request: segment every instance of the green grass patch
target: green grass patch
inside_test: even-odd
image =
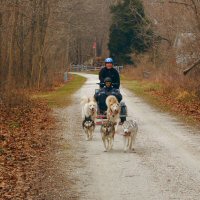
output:
[[[63,107],[69,105],[71,102],[71,98],[72,94],[74,94],[85,82],[86,80],[87,79],[81,76],[76,75],[72,75],[72,80],[69,81],[64,85],[58,88],[54,91],[41,93],[39,94],[34,96],[34,98],[40,98],[45,99],[48,103],[50,107]]]
[[[151,92],[157,92],[162,90],[162,85],[158,83],[148,82],[133,80],[125,80],[125,79],[122,75],[122,77],[121,81],[123,86],[133,92],[137,95],[141,97],[147,102],[152,104],[152,105],[157,107],[164,111],[169,111],[169,106],[167,105],[162,104],[159,100],[159,97],[154,95],[151,95]]]

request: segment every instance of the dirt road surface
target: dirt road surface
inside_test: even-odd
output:
[[[95,88],[99,87],[95,84],[98,80],[97,76],[84,74],[88,79],[86,83],[73,97],[73,103],[69,108],[57,110],[56,114],[61,123],[65,124],[62,137],[72,144],[72,153],[76,161],[72,163],[71,168],[65,169],[65,165],[61,166],[64,174],[69,174],[76,183],[71,198],[78,198],[82,200],[165,200],[200,200],[200,135],[199,131],[185,125],[180,122],[174,117],[166,113],[162,113],[149,105],[126,89],[122,88],[123,99],[126,103],[128,108],[128,119],[134,119],[138,122],[139,130],[135,146],[135,153],[123,153],[123,137],[120,135],[121,127],[119,127],[118,133],[115,138],[113,151],[109,152],[104,152],[103,144],[100,135],[100,127],[97,125],[93,141],[85,141],[85,136],[81,126],[81,116],[80,97],[84,95],[93,96]],[[62,195],[57,199],[70,199]],[[65,151],[61,152],[63,160]]]

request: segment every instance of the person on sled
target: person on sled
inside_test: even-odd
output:
[[[105,67],[102,68],[99,73],[100,86],[102,89],[104,81],[107,77],[111,78],[113,84],[112,85],[114,88],[119,89],[120,85],[120,77],[118,71],[113,67],[114,63],[113,65],[113,59],[111,58],[106,58],[105,61]]]
[[[100,114],[105,114],[106,109],[107,111],[106,98],[110,95],[112,95],[116,97],[119,103],[122,99],[122,96],[118,88],[117,90],[112,84],[113,81],[112,80],[110,77],[106,77],[104,80],[104,83],[101,83],[100,86],[104,85],[104,86],[100,88],[100,89],[94,96],[94,97],[98,104],[99,108]]]

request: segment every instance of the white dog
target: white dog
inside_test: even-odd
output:
[[[92,140],[95,127],[95,124],[97,112],[97,105],[96,101],[92,98],[87,98],[89,97],[84,96],[81,101],[82,109],[82,120],[83,118],[82,126],[86,134],[86,140]]]
[[[132,148],[132,146],[135,142],[135,141],[137,134],[138,130],[138,126],[136,122],[132,120],[128,120],[130,121],[125,121],[122,126],[124,133],[123,132],[124,142],[124,152],[126,152],[128,147],[129,151],[134,150],[134,148]]]
[[[107,119],[114,123],[115,127],[115,132],[117,131],[118,125],[120,121],[120,112],[121,110],[120,105],[116,97],[112,95],[111,95],[106,98],[107,112]]]
[[[107,120],[102,123],[100,131],[101,131],[102,139],[105,149],[105,151],[110,151],[112,149],[113,145],[114,138],[115,132],[115,130],[114,123],[108,120]]]
[[[92,120],[95,122],[96,117],[97,113],[97,104],[94,98],[91,98],[84,96],[81,101],[82,109],[82,118],[84,121],[85,117],[91,117],[91,121]]]

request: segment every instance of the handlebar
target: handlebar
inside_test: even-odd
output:
[[[101,83],[95,83],[101,86],[105,86],[105,83],[99,82]],[[119,85],[119,83],[112,83],[112,85]]]

